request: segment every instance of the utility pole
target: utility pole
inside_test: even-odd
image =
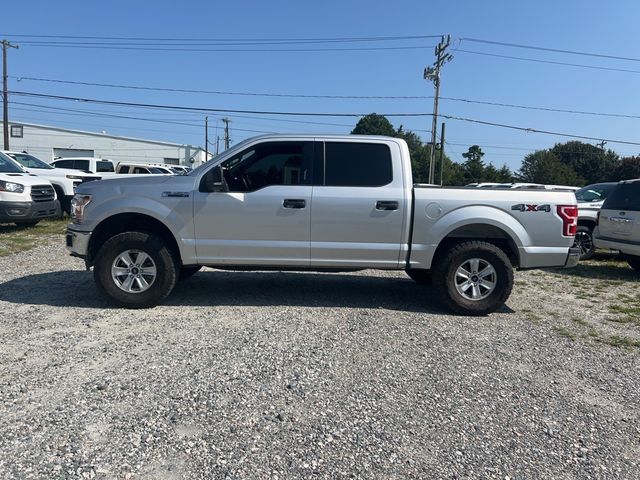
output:
[[[440,184],[442,187],[443,183],[444,159],[445,132],[445,123],[443,122],[441,126],[440,149],[439,160],[441,168],[440,175]]]
[[[207,162],[208,160],[208,116],[205,116],[205,157],[204,161]]]
[[[227,118],[223,118],[222,121],[223,121],[225,125],[224,132],[224,146],[226,151],[229,148],[231,140],[229,132],[229,125],[231,121],[231,120]]]
[[[425,68],[424,73],[424,79],[432,81],[435,87],[434,104],[432,123],[431,151],[429,169],[429,183],[434,183],[435,177],[435,150],[437,134],[437,126],[438,106],[440,86],[440,70],[443,65],[453,59],[453,55],[445,51],[450,46],[451,40],[450,35],[440,37],[441,41],[435,48],[436,60],[432,66]]]
[[[220,136],[218,134],[216,137],[216,157],[219,153]]]
[[[7,71],[7,48],[13,48],[18,49],[18,45],[13,45],[6,40],[2,40],[2,50],[3,72],[3,127],[4,149],[9,151],[9,130],[8,121],[9,123],[8,114],[8,87],[7,80],[8,76]]]

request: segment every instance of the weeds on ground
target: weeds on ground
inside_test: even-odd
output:
[[[44,220],[35,226],[30,227],[22,226],[8,225],[4,224],[0,225],[0,256],[5,256],[24,251],[30,250],[39,244],[43,239],[64,234],[68,219],[61,220]]]

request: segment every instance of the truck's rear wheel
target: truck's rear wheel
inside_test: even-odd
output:
[[[174,287],[177,279],[177,269],[173,256],[161,238],[151,234],[140,232],[126,232],[115,235],[104,243],[96,256],[94,268],[94,277],[99,290],[111,301],[117,305],[129,308],[143,308],[155,306],[168,296]]]
[[[510,261],[506,254],[498,247],[490,243],[479,241],[467,241],[458,244],[446,251],[442,257],[436,261],[434,268],[434,286],[443,302],[451,309],[457,313],[468,315],[484,315],[494,312],[505,303],[509,296],[513,285],[513,269]]]

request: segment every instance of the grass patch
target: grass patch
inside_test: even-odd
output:
[[[572,332],[566,328],[561,326],[554,326],[553,329],[556,332],[560,335],[567,338],[571,339],[573,342],[576,338],[576,335]]]
[[[640,348],[640,340],[633,339],[628,337],[623,337],[614,335],[604,338],[598,338],[598,341],[610,345],[610,346],[626,348],[631,348],[635,347]]]
[[[66,219],[62,220],[43,220],[37,226],[29,227],[10,225],[0,225],[0,256],[5,256],[24,251],[30,250],[36,246],[43,240],[52,236],[65,234],[64,233],[69,220]]]
[[[586,327],[590,327],[590,324],[586,321],[583,319],[579,317],[573,317],[572,320],[582,326]]]

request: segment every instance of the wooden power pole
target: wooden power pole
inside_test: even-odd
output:
[[[437,125],[438,107],[440,88],[440,69],[445,63],[453,59],[453,55],[446,53],[446,49],[449,47],[451,42],[450,35],[445,36],[447,37],[442,36],[440,42],[435,48],[436,60],[432,66],[425,68],[424,73],[424,79],[432,81],[435,89],[434,102],[434,107],[432,119],[431,138],[431,147],[429,169],[429,183],[435,183],[435,151],[437,135]]]
[[[18,48],[18,45],[12,45],[8,40],[2,40],[2,50],[3,72],[3,128],[4,150],[9,150],[9,140],[8,97],[8,85],[7,81],[8,77],[7,70],[7,52],[8,48]]]

